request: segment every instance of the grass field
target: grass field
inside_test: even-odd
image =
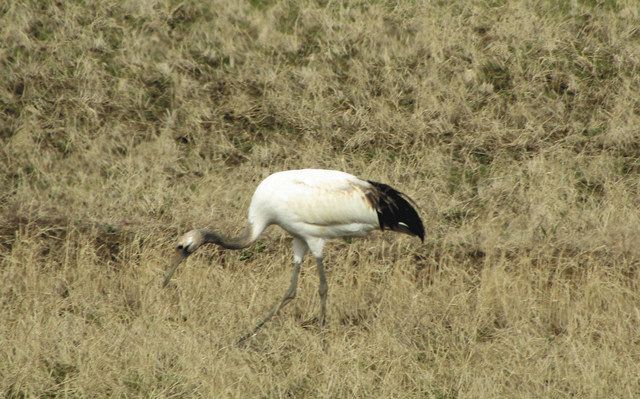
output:
[[[0,396],[10,398],[52,397],[423,398],[638,398],[640,391],[640,4],[634,0],[510,1],[296,1],[10,0],[0,3]],[[297,298],[242,347],[232,345],[287,288],[291,262],[290,238],[275,226],[251,249],[234,252],[205,247],[183,265],[167,290],[159,287],[177,236],[190,228],[211,226],[232,234],[241,228],[256,183],[274,171],[305,167],[338,169],[395,186],[416,200],[427,229],[427,241],[388,233],[328,244],[325,261],[329,278],[328,326],[323,330],[303,322],[318,312],[317,275],[311,259],[303,267]]]

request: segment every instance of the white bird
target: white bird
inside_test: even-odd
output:
[[[162,284],[166,286],[180,263],[204,244],[211,243],[229,249],[242,249],[254,243],[267,227],[275,223],[293,236],[293,270],[289,287],[284,295],[258,323],[252,331],[242,337],[240,342],[252,335],[285,305],[295,297],[299,272],[305,254],[310,251],[315,258],[319,277],[320,312],[318,321],[320,326],[324,326],[328,286],[323,264],[323,247],[329,238],[363,236],[376,229],[400,232],[419,237],[423,242],[425,234],[423,224],[409,197],[385,184],[361,179],[342,171],[310,169],[277,172],[264,179],[255,190],[248,211],[248,223],[238,238],[228,238],[210,229],[198,229],[189,231],[180,238],[176,247],[176,256]]]

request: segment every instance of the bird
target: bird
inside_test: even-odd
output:
[[[315,259],[319,278],[320,311],[317,321],[321,328],[325,323],[328,284],[323,263],[323,250],[326,242],[331,239],[364,236],[375,230],[399,232],[418,237],[424,244],[425,234],[424,225],[417,211],[415,203],[410,197],[386,184],[359,178],[344,171],[317,169],[282,170],[270,175],[260,182],[254,192],[248,210],[247,222],[239,236],[229,237],[209,228],[194,229],[179,237],[175,250],[175,254],[163,281],[163,287],[167,286],[178,266],[204,244],[214,244],[226,249],[236,250],[246,248],[256,241],[269,225],[278,225],[292,236],[293,268],[289,286],[283,295],[258,322],[252,330],[242,336],[238,343],[253,335],[281,309],[296,297],[297,283],[303,259],[309,251]]]

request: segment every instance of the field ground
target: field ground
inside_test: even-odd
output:
[[[640,6],[635,0],[513,1],[247,1],[4,1],[0,8],[0,397],[189,397],[606,398],[640,397],[640,212]],[[338,168],[369,179],[390,183],[416,199],[427,228],[427,242],[388,233],[328,245],[329,317],[326,330],[304,323],[318,312],[317,278],[312,260],[305,263],[297,299],[242,348],[232,344],[287,287],[291,260],[290,239],[275,227],[252,248],[234,253],[206,247],[187,261],[166,290],[159,286],[177,235],[191,228],[210,226],[233,234],[241,227],[254,186],[273,171],[304,167]]]

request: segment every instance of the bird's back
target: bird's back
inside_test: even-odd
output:
[[[305,233],[311,235],[326,237],[363,234],[378,227],[377,213],[365,196],[367,191],[371,186],[369,183],[345,172],[314,169],[304,169],[279,172],[271,175],[261,182],[254,194],[249,212],[250,219],[268,218],[268,224],[277,224],[293,234]]]
[[[277,224],[294,235],[326,238],[363,235],[375,229],[387,229],[407,233],[424,239],[424,228],[418,214],[403,194],[384,184],[365,180],[341,171],[314,169],[303,169],[274,173],[261,182],[254,193],[249,210],[249,221],[257,227]]]

